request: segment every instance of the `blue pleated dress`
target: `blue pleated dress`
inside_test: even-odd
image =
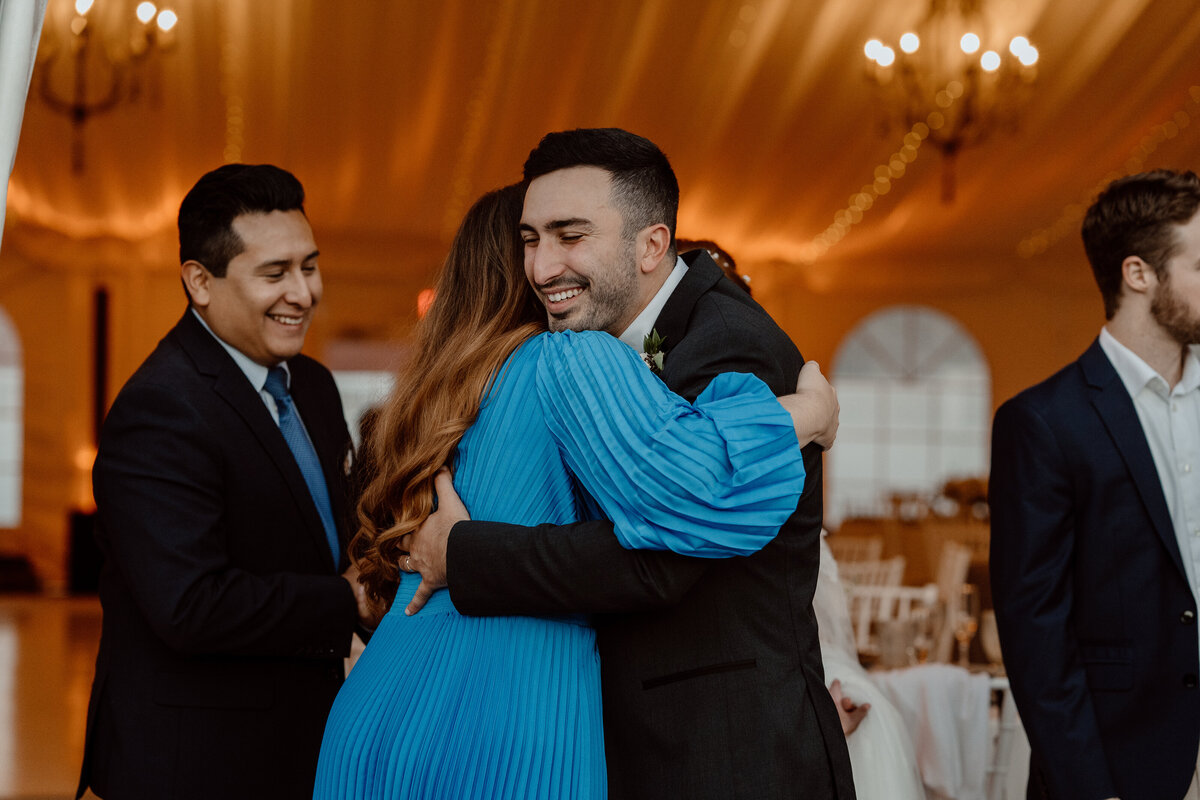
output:
[[[613,521],[623,545],[718,558],[753,553],[769,541],[797,505],[805,474],[791,421],[761,380],[737,373],[718,376],[693,406],[670,392],[631,348],[606,334],[567,332],[537,336],[516,349],[492,384],[475,424],[466,432],[458,448],[453,482],[473,518],[522,524],[569,523],[601,514]],[[408,618],[403,611],[421,576],[404,575],[391,611],[386,615],[338,695],[326,724],[314,798],[489,798],[605,798],[606,787],[598,658],[594,633],[585,618],[469,617],[458,614],[446,590],[438,591],[421,612]]]

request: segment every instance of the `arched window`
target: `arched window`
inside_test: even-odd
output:
[[[20,341],[15,327],[6,313],[0,307],[0,528],[16,528],[21,522],[21,489],[23,434],[23,373]]]
[[[941,312],[921,306],[893,306],[870,315],[849,334],[836,353],[832,381],[837,388],[841,411],[837,440],[827,459],[827,488],[826,523],[833,528],[849,516],[883,516],[889,512],[891,493],[936,493],[948,479],[985,476],[987,472],[991,397],[990,374],[980,348],[960,324]]]

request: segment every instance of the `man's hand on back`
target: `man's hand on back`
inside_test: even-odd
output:
[[[448,538],[451,530],[457,522],[471,519],[466,508],[455,491],[449,469],[443,467],[435,477],[435,490],[437,498],[437,507],[413,534],[408,534],[405,538],[409,555],[401,559],[400,566],[403,571],[421,573],[422,580],[404,612],[408,615],[414,615],[424,606],[435,591],[446,586],[446,559]]]

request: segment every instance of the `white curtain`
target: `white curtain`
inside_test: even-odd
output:
[[[38,41],[46,7],[47,0],[0,0],[0,166],[4,176],[0,199],[0,238],[2,238],[8,183],[14,163],[25,103],[33,69]]]

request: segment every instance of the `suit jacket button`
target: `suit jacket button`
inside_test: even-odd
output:
[[[1183,611],[1180,618],[1181,623],[1186,624],[1193,624],[1195,621],[1195,614],[1192,610],[1188,609]]]
[[[1183,684],[1185,688],[1196,688],[1198,683],[1197,675],[1193,673],[1188,673],[1183,676]]]

